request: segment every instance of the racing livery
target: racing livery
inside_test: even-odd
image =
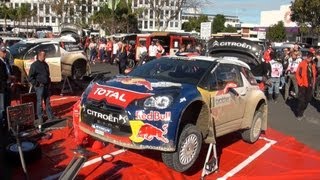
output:
[[[77,110],[80,114],[79,118],[75,124],[84,133],[100,140],[128,148],[137,149],[152,149],[162,151],[162,160],[170,167],[181,172],[186,170],[192,166],[198,156],[203,142],[210,143],[214,142],[217,137],[236,131],[241,130],[243,139],[251,144],[257,140],[262,130],[267,130],[267,102],[264,94],[258,87],[248,65],[241,61],[198,56],[196,57],[164,57],[158,60],[152,61],[136,68],[127,75],[118,75],[110,79],[104,78],[91,82],[83,94]]]

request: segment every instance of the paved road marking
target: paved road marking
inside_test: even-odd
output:
[[[261,155],[273,145],[276,143],[277,143],[277,141],[269,139],[264,137],[260,137],[260,139],[262,139],[268,142],[267,144],[266,144],[261,148],[253,154],[246,159],[224,175],[223,177],[218,178],[218,180],[226,180],[228,178],[233,176],[237,173],[243,169],[253,161]]]
[[[84,163],[82,167],[80,168],[83,168],[91,165],[106,159],[111,158],[124,152],[128,150],[124,149],[121,149],[116,151],[115,151],[111,153],[98,157],[90,160]],[[49,176],[43,179],[44,180],[55,180],[59,178],[62,174],[64,172],[62,172],[52,175]]]

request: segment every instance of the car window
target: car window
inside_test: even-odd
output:
[[[46,53],[46,58],[57,57],[58,55],[58,48],[53,44],[42,44],[38,46],[34,48],[33,48],[26,53],[28,54],[26,54],[24,59],[30,59],[34,58],[39,50],[44,50]]]
[[[184,83],[188,83],[197,85],[209,68],[216,63],[212,62],[203,60],[185,60],[178,58],[174,58],[162,57],[161,59],[155,60],[150,61],[136,68],[127,75],[144,78],[152,78],[157,79],[162,81],[166,81]]]
[[[243,83],[239,70],[236,65],[228,64],[220,64],[214,72],[216,73],[217,79],[217,90],[219,90],[224,89],[228,82],[232,82],[237,84],[238,87],[242,87],[243,85]]]
[[[256,85],[258,84],[254,76],[250,70],[244,67],[239,67],[242,74],[244,75],[251,85]]]

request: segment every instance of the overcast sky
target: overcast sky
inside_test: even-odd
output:
[[[245,23],[249,23],[260,24],[260,13],[261,11],[270,10],[279,10],[281,5],[291,4],[291,0],[206,0],[210,2],[208,6],[207,4],[202,10],[203,13],[214,14],[234,15],[239,16],[241,22]]]

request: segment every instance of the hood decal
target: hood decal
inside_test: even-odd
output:
[[[150,82],[142,78],[138,78],[124,77],[120,77],[118,78],[117,78],[113,81],[121,82],[122,84],[131,85],[143,86],[147,89],[149,90],[153,90],[153,89]]]
[[[107,103],[119,106],[125,108],[132,102],[135,100],[145,98],[150,96],[154,94],[150,93],[143,93],[117,88],[104,85],[96,84],[94,84],[88,96],[89,99],[100,101],[105,99]]]

